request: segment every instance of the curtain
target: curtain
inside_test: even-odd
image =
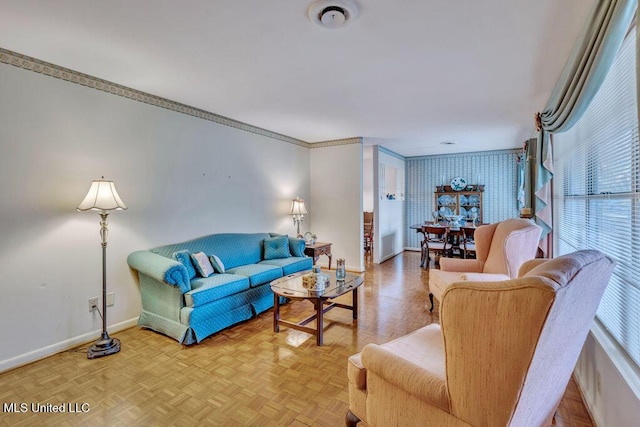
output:
[[[532,205],[537,223],[543,227],[543,239],[552,229],[551,191],[550,182],[553,175],[552,142],[551,134],[568,130],[579,120],[603,81],[620,47],[633,19],[638,0],[597,0],[583,31],[568,60],[557,82],[545,107],[541,113],[536,114],[536,127],[539,133],[534,166],[535,183],[532,187]]]

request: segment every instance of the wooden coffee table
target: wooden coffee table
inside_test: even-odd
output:
[[[302,285],[302,276],[311,272],[305,271],[280,278],[272,282],[270,286],[274,294],[274,332],[278,332],[281,325],[312,334],[316,336],[316,342],[318,346],[323,345],[323,314],[336,307],[351,310],[353,314],[353,319],[357,319],[358,311],[358,300],[357,289],[363,282],[362,276],[347,273],[345,281],[336,281],[335,274],[327,273],[331,281],[323,291],[312,291],[305,289]],[[280,297],[298,300],[308,300],[313,303],[315,310],[314,314],[299,322],[286,321],[280,318]],[[331,300],[350,291],[352,292],[352,306],[342,304]],[[305,326],[316,319],[316,328]]]

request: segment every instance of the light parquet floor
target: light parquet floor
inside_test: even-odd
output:
[[[165,426],[342,426],[348,406],[346,359],[370,342],[383,343],[438,320],[437,313],[428,312],[428,272],[419,268],[420,253],[406,252],[380,265],[367,265],[364,284],[360,289],[360,311],[358,321],[351,320],[351,312],[337,308],[327,313],[324,346],[316,347],[314,336],[282,327],[280,333],[273,333],[271,309],[254,319],[228,329],[192,346],[183,346],[163,335],[136,327],[112,335],[122,341],[121,353],[89,361],[83,351],[67,351],[0,375],[0,426]],[[556,420],[558,426],[593,426],[573,381],[569,386]],[[282,306],[282,318],[301,319],[311,313],[312,305],[304,300]],[[32,412],[32,403],[48,410],[47,404],[65,406],[66,413]],[[5,404],[28,405],[25,413],[7,413]]]

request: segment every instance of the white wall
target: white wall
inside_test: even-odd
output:
[[[380,263],[400,253],[404,250],[404,202],[399,194],[397,199],[393,200],[386,199],[385,194],[381,194],[381,184],[380,167],[383,165],[388,165],[398,169],[398,175],[402,177],[402,182],[404,182],[405,167],[405,161],[397,157],[388,154],[378,146],[374,146],[374,196],[374,248],[373,259],[374,263]],[[387,193],[392,192],[388,189]]]
[[[594,321],[594,326],[586,341],[575,369],[575,377],[588,407],[597,426],[636,427],[640,419],[640,373],[637,367],[623,352],[619,347],[607,334],[598,323]]]
[[[319,241],[332,243],[333,267],[335,269],[335,258],[345,258],[346,268],[352,271],[364,271],[364,263],[362,245],[363,234],[362,195],[362,144],[349,144],[315,148],[311,149],[311,203],[308,208],[311,219],[307,227],[317,235]],[[324,255],[318,261],[319,265],[327,266],[328,260]]]
[[[115,305],[108,310],[108,324],[121,328],[135,324],[141,308],[138,287],[125,261],[132,251],[212,233],[230,231],[273,231],[294,234],[294,229],[288,211],[292,197],[310,198],[310,149],[153,106],[0,63],[0,262],[0,372],[97,337],[102,324],[99,315],[88,312],[88,299],[101,294],[101,254],[98,213],[74,210],[89,189],[90,180],[103,176],[114,181],[129,210],[113,212],[109,217],[107,269],[108,292],[115,292]],[[354,259],[350,243],[337,244],[337,254]],[[350,154],[345,164],[361,164],[352,160],[359,148],[339,148]],[[322,237],[329,226],[319,221]],[[341,198],[331,200],[334,206],[342,206]],[[361,201],[348,201],[360,211]],[[354,185],[360,186],[360,171]],[[311,204],[311,219],[316,205]]]
[[[373,160],[373,146],[363,146],[363,212],[372,212],[374,209],[374,183]]]

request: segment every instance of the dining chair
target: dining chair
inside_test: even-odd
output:
[[[374,212],[363,212],[364,235],[364,241],[363,243],[365,252],[370,252],[373,246],[373,218]]]
[[[430,255],[432,252],[435,256],[434,261],[438,265],[440,257],[446,257],[450,250],[452,245],[449,241],[448,236],[449,231],[448,227],[429,225],[424,225],[422,229],[425,237],[422,243],[422,254],[424,261],[423,265],[428,269],[430,264]]]
[[[455,256],[456,254],[463,258],[464,258],[463,246],[464,234],[462,228],[460,227],[455,228],[449,227],[448,234],[448,240],[450,244],[450,249],[446,253],[446,257],[450,258]]]
[[[476,258],[476,250],[474,238],[476,227],[462,227],[463,237],[462,246],[463,254],[463,258],[467,259],[471,257]]]

